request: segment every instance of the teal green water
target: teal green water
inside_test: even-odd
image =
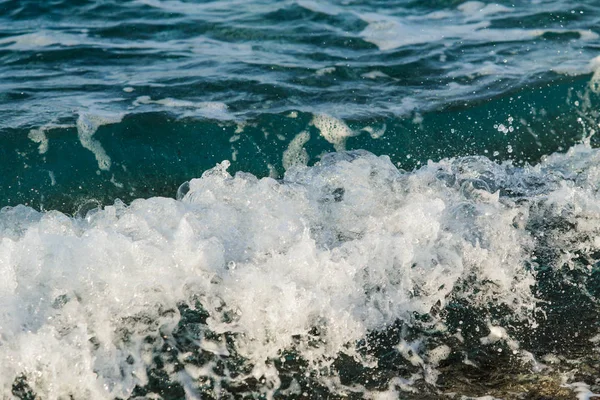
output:
[[[45,5],[24,1],[1,2],[0,58],[2,163],[0,194],[4,205],[29,204],[37,208],[71,211],[86,199],[95,199],[102,204],[155,195],[172,195],[180,183],[196,176],[224,159],[232,160],[232,168],[266,176],[273,167],[282,176],[282,154],[296,134],[307,129],[313,133],[307,145],[310,165],[323,153],[335,150],[309,123],[313,114],[322,113],[345,120],[359,135],[348,140],[348,149],[360,148],[389,156],[401,167],[409,170],[429,160],[468,155],[485,155],[493,159],[536,163],[542,155],[566,149],[581,139],[582,129],[576,120],[598,104],[593,94],[590,104],[573,105],[586,90],[598,44],[596,29],[597,9],[591,3],[576,5],[554,1],[486,4],[474,2],[293,2],[192,3],[175,1],[83,2],[60,1]],[[93,153],[83,147],[75,124],[81,114],[104,117],[93,137],[114,163],[109,170],[98,169]],[[40,155],[39,144],[27,136],[41,128],[49,143]],[[386,128],[382,138],[372,140],[363,127]],[[495,128],[512,118],[515,131],[504,133]],[[247,125],[236,143],[236,123]],[[297,121],[284,117],[293,110],[301,113]]]
[[[109,156],[112,164],[109,170],[101,170],[93,152],[84,148],[79,139],[76,125],[49,127],[44,132],[47,148],[40,154],[40,143],[31,139],[30,130],[6,129],[2,151],[2,195],[6,205],[28,204],[36,208],[57,209],[72,212],[83,202],[89,201],[108,204],[118,198],[128,202],[136,198],[156,196],[173,196],[181,183],[195,177],[224,159],[232,162],[231,171],[246,171],[256,175],[282,177],[284,170],[282,158],[292,139],[301,132],[308,131],[312,137],[305,145],[310,166],[318,161],[323,153],[335,151],[334,146],[322,137],[319,130],[310,124],[314,114],[292,110],[277,114],[266,112],[259,116],[237,121],[197,118],[159,111],[127,114],[118,122],[99,126],[93,137]],[[399,168],[411,170],[433,160],[470,155],[483,155],[497,161],[512,160],[517,164],[536,164],[542,156],[567,149],[589,135],[593,128],[592,113],[597,101],[594,94],[586,108],[574,104],[578,94],[589,93],[590,74],[575,78],[563,77],[548,85],[517,90],[484,101],[444,106],[437,110],[395,117],[377,116],[344,120],[357,134],[346,141],[346,149],[366,149],[376,154],[388,155]],[[384,134],[375,139],[363,128],[371,128]],[[289,118],[289,112],[297,112],[297,118]]]

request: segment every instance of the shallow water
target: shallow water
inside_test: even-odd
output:
[[[598,391],[600,217],[598,127],[600,8],[594,4],[559,1],[484,2],[470,1],[298,1],[190,2],[172,0],[39,2],[4,0],[0,2],[0,240],[0,386],[2,397],[51,399],[180,398],[447,398],[451,393],[474,397],[586,398]]]

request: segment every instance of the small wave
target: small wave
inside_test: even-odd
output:
[[[384,330],[400,321],[415,326],[424,315],[433,320],[434,331],[480,337],[482,346],[508,345],[517,356],[529,358],[530,352],[516,340],[509,321],[536,321],[538,267],[559,269],[564,265],[580,270],[582,253],[591,258],[600,245],[598,227],[597,168],[600,152],[580,144],[564,155],[554,155],[536,167],[516,168],[509,164],[495,164],[482,157],[458,158],[428,165],[412,173],[401,173],[385,158],[362,151],[332,153],[313,167],[292,165],[282,181],[240,173],[231,177],[224,162],[191,181],[178,200],[164,198],[138,199],[127,206],[120,202],[88,212],[83,218],[70,218],[56,211],[41,213],[20,205],[0,211],[0,267],[5,278],[1,284],[0,350],[3,360],[0,387],[6,396],[19,385],[43,398],[129,397],[152,382],[156,357],[160,357],[164,378],[191,394],[207,393],[254,379],[253,389],[273,394],[282,389],[283,364],[273,363],[292,350],[306,363],[306,371],[323,384],[337,376],[332,362],[344,354],[368,365],[357,344],[372,332]],[[426,334],[421,345],[398,344],[395,351],[418,368],[412,377],[393,374],[397,379],[436,383],[436,367],[454,351],[452,341],[429,348]],[[453,327],[443,310],[465,300],[468,308],[482,310],[501,306],[505,308],[504,326],[492,313],[480,315],[490,333],[469,329],[467,323]],[[214,372],[220,362],[241,362],[243,371]],[[353,390],[339,383],[329,389],[338,394]],[[200,351],[207,356],[205,363],[194,357]]]

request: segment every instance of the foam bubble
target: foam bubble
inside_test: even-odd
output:
[[[486,4],[482,2],[478,1],[468,1],[460,5],[456,8],[461,12],[471,18],[482,18],[486,17],[490,15],[501,13],[510,13],[514,11],[514,10],[508,7],[498,4]]]
[[[35,129],[31,129],[28,134],[28,138],[34,142],[39,143],[38,150],[39,154],[44,154],[48,151],[49,145],[49,140],[47,134],[48,131],[54,129],[65,129],[75,127],[75,125],[61,124],[63,125],[48,124]]]
[[[316,76],[323,76],[335,72],[336,68],[334,67],[327,67],[319,69],[315,72]]]
[[[297,0],[297,4],[302,7],[306,9],[317,13],[321,13],[329,15],[337,15],[343,12],[344,10],[332,4],[324,2],[319,2],[311,0]]]
[[[589,84],[590,89],[595,93],[600,93],[600,56],[593,58],[589,63],[589,68],[593,73],[592,77]]]
[[[55,175],[53,171],[48,171],[49,179],[50,177],[51,186],[55,186],[56,184],[56,179]]]
[[[590,386],[584,382],[576,382],[565,386],[572,389],[576,394],[578,400],[591,400],[600,396],[598,393],[594,393],[590,390]]]
[[[345,149],[345,142],[348,137],[354,136],[357,134],[351,130],[345,122],[329,115],[323,114],[315,114],[310,123],[319,130],[322,137],[330,143],[333,144],[337,152]]]
[[[49,144],[48,139],[46,135],[46,131],[45,127],[40,127],[42,128],[34,129],[30,130],[29,135],[28,133],[28,138],[34,142],[39,143],[38,150],[39,154],[43,154],[47,152]]]
[[[224,119],[230,118],[228,111],[228,107],[225,103],[208,101],[197,102],[172,98],[167,98],[154,100],[149,96],[140,96],[133,102],[134,106],[137,106],[141,104],[156,104],[171,108],[192,109],[204,116],[209,118]]]
[[[78,35],[69,34],[64,32],[57,31],[41,30],[41,31],[14,36],[11,36],[0,39],[0,45],[6,45],[9,49],[20,50],[33,50],[54,45],[69,46],[74,46],[82,43],[83,39],[87,37],[84,34]]]
[[[78,137],[82,146],[93,153],[98,164],[98,169],[108,171],[111,166],[111,160],[99,141],[93,138],[93,136],[99,127],[103,125],[118,123],[122,121],[123,115],[105,115],[85,113],[80,113],[76,123],[78,135]]]
[[[441,24],[437,21],[433,23],[422,18],[414,19],[409,19],[373,13],[366,13],[359,16],[368,24],[360,34],[365,40],[376,45],[382,51],[391,50],[411,45],[442,41],[448,45],[461,40],[476,40],[482,42],[498,42],[532,40],[542,36],[547,33],[555,33],[559,34],[573,32],[579,34],[580,40],[589,41],[598,39],[598,34],[589,30],[571,29],[500,29],[490,28],[491,22],[487,20],[471,22],[469,18],[460,24],[452,23],[449,17],[447,23]]]
[[[287,170],[293,166],[298,165],[305,165],[308,163],[309,157],[308,153],[303,146],[307,143],[310,138],[310,133],[303,131],[295,136],[286,149],[283,154],[282,161],[284,169]]]
[[[371,126],[367,126],[361,129],[361,130],[366,132],[370,135],[372,139],[378,139],[382,137],[385,133],[387,127],[384,123],[379,129],[377,129]]]
[[[369,79],[386,78],[390,78],[389,75],[386,74],[378,70],[374,70],[366,73],[361,74],[361,77]]]

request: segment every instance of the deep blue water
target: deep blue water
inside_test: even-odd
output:
[[[505,1],[341,1],[0,0],[0,209],[0,268],[8,283],[0,289],[0,352],[10,359],[0,381],[1,397],[37,398],[125,398],[159,393],[164,398],[324,396],[431,395],[457,390],[473,396],[489,394],[478,384],[460,386],[457,382],[488,379],[483,371],[518,363],[500,356],[513,354],[529,373],[564,372],[558,358],[581,360],[597,342],[600,201],[597,197],[596,147],[600,120],[600,3],[551,0]],[[333,280],[295,275],[296,264],[314,266]],[[591,386],[596,365],[572,374]],[[283,294],[315,290],[312,303],[299,294],[289,299]],[[227,159],[235,179],[214,165]],[[244,309],[250,297],[262,315]],[[335,282],[355,294],[341,296]],[[78,365],[72,371],[61,363],[61,358]],[[156,282],[136,281],[145,275],[158,277]],[[279,281],[275,292],[260,285]],[[234,268],[249,272],[234,280]],[[41,353],[52,355],[44,362],[35,359]],[[270,304],[281,302],[283,310],[270,309]],[[299,254],[316,254],[307,262]],[[288,247],[306,241],[307,248]],[[67,383],[79,376],[80,385]]]

